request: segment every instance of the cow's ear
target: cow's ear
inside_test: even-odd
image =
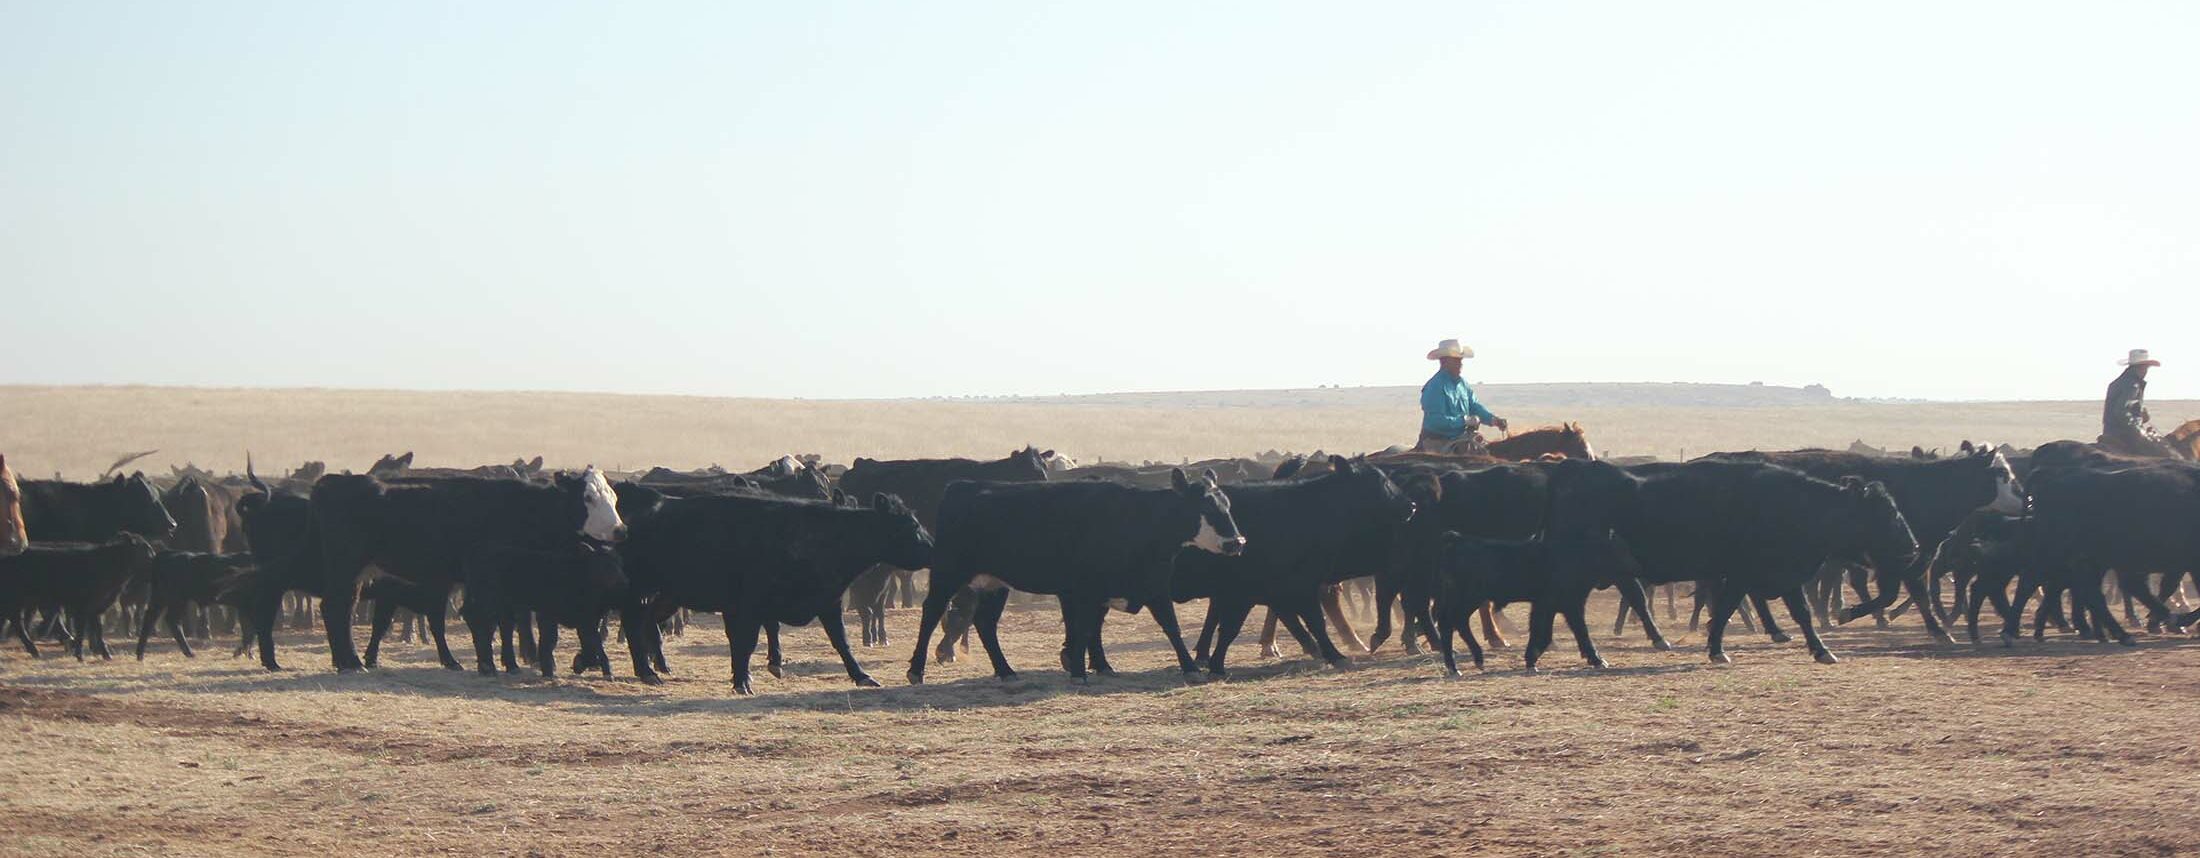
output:
[[[1057,454],[1055,450],[1050,449],[1040,453],[1039,456],[1042,459],[1050,459],[1055,458]]]
[[[1352,466],[1350,461],[1341,455],[1336,455],[1332,454],[1329,459],[1330,463],[1334,471],[1344,474],[1348,474],[1352,472]]]
[[[1203,470],[1202,475],[1207,488],[1215,488],[1219,486],[1219,478],[1216,472],[1211,468]]]
[[[891,511],[892,502],[890,496],[882,492],[878,493],[874,493],[871,504],[874,510],[882,513]]]
[[[1186,475],[1182,468],[1178,467],[1171,469],[1171,474],[1172,486],[1177,490],[1181,492],[1189,492],[1192,488]]]
[[[829,498],[830,502],[837,506],[847,506],[847,496],[845,492],[838,488],[832,488],[829,494]]]

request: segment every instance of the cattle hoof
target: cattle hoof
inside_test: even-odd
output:
[[[1456,679],[1461,677],[1462,675],[1461,671],[1455,667],[1446,668],[1446,678]]]
[[[1272,645],[1263,645],[1260,650],[1260,656],[1264,658],[1280,658],[1280,650],[1276,647]]]
[[[2012,648],[2017,638],[2004,632],[2000,637],[2003,648]]]
[[[869,675],[859,675],[853,679],[854,683],[857,687],[872,688],[876,688],[881,687],[881,683]]]
[[[1003,682],[1012,682],[1022,679],[1019,673],[1011,670],[996,673],[996,680]]]
[[[1829,651],[1821,651],[1813,655],[1817,663],[1829,665],[1837,664],[1839,660],[1834,654]]]
[[[1951,645],[1957,643],[1953,636],[1945,632],[1939,632],[1934,635],[1936,642],[1943,644],[1947,644]]]
[[[1676,649],[1671,643],[1663,639],[1660,639],[1653,642],[1654,649],[1661,652],[1671,652]]]
[[[736,694],[743,695],[753,695],[754,693],[750,683],[745,681],[735,681],[733,684],[733,689]]]
[[[1080,686],[1090,686],[1090,679],[1089,675],[1073,675],[1070,678],[1072,684]]]
[[[444,669],[454,671],[462,671],[466,669],[462,665],[455,663],[448,663],[443,665]]]
[[[911,686],[922,685],[924,680],[924,671],[913,669],[906,673],[906,679]]]
[[[767,671],[776,679],[784,679],[782,665],[774,663],[767,665]]]
[[[2138,643],[2136,639],[2129,635],[2125,635],[2118,638],[2118,643],[2126,647],[2137,647]]]
[[[1610,665],[1604,660],[1600,658],[1588,661],[1590,667],[1601,670],[1607,669]]]
[[[1784,632],[1776,632],[1768,635],[1769,639],[1775,643],[1783,644],[1791,642],[1793,640],[1792,636]]]
[[[1525,665],[1523,671],[1525,675],[1539,675],[1540,673],[1539,669],[1536,666],[1532,665]]]
[[[657,686],[661,686],[666,683],[661,677],[654,675],[642,675],[637,678],[646,685]]]
[[[1348,670],[1352,669],[1353,661],[1349,658],[1339,658],[1327,661],[1329,667],[1336,670]]]
[[[1112,678],[1118,674],[1109,666],[1097,666],[1092,669],[1092,673],[1098,676]]]
[[[1710,655],[1710,659],[1713,663],[1720,664],[1731,664],[1733,660],[1730,655],[1724,652],[1715,652]]]

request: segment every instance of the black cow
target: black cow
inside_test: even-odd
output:
[[[23,526],[40,541],[105,542],[120,533],[134,533],[148,540],[165,540],[174,535],[177,527],[152,483],[141,474],[116,476],[113,480],[84,484],[53,480],[20,480]]]
[[[1416,507],[1380,469],[1333,456],[1330,473],[1301,481],[1241,483],[1228,489],[1230,512],[1248,543],[1242,553],[1226,556],[1195,547],[1178,550],[1171,586],[1174,600],[1180,603],[1199,598],[1211,598],[1207,626],[1218,634],[1206,658],[1209,673],[1224,675],[1228,648],[1254,605],[1267,605],[1297,619],[1308,629],[1322,657],[1334,665],[1347,661],[1329,637],[1320,602],[1324,586],[1376,572],[1386,565],[1393,529],[1413,517]],[[1209,635],[1202,633],[1202,650]]]
[[[936,533],[941,500],[949,483],[958,480],[994,482],[1038,482],[1050,479],[1046,462],[1054,453],[1028,446],[999,460],[941,459],[877,460],[859,457],[839,481],[840,489],[859,498],[882,493],[900,496],[927,529]],[[870,604],[883,604],[880,600],[890,574],[902,598],[901,607],[912,607],[915,595],[914,570],[883,568],[867,571],[851,587],[865,639],[883,646],[886,634],[883,610],[865,611]],[[946,663],[955,658],[954,644],[966,637],[970,607],[975,601],[968,596],[956,599],[937,658]]]
[[[1919,606],[1938,606],[1926,576],[1931,551],[1952,534],[1970,513],[1983,507],[2008,516],[2024,512],[2023,489],[2007,460],[1993,447],[1979,446],[1954,458],[1931,460],[1874,457],[1826,450],[1807,450],[1767,453],[1720,453],[1706,458],[1763,462],[1789,467],[1828,482],[1853,477],[1883,484],[1927,551],[1908,568],[1880,570],[1879,595],[1851,608],[1845,619],[1852,620],[1888,608],[1905,590]],[[1943,642],[1952,642],[1935,610],[1920,610],[1929,633]]]
[[[637,521],[621,550],[629,585],[621,616],[637,677],[653,682],[652,649],[659,646],[652,615],[678,607],[723,612],[736,693],[752,693],[749,660],[766,625],[819,623],[854,683],[868,688],[878,685],[852,657],[842,622],[842,598],[852,580],[875,564],[888,563],[905,568],[925,568],[932,563],[932,538],[901,499],[881,493],[866,507],[851,508],[821,501],[725,496],[666,501],[654,515]],[[782,673],[776,653],[767,668],[777,677]]]
[[[1563,527],[1590,530],[1592,518],[1608,529],[1631,503],[1633,479],[1615,465],[1581,460],[1533,462],[1484,465],[1471,470],[1439,470],[1438,501],[1397,531],[1391,562],[1378,577],[1378,622],[1369,647],[1377,647],[1390,636],[1390,603],[1401,600],[1409,636],[1416,629],[1436,646],[1437,629],[1430,614],[1445,531],[1486,539],[1527,540],[1545,531],[1559,502],[1553,496],[1553,474],[1569,474],[1576,487],[1564,505],[1573,509]],[[1639,580],[1616,581],[1625,607],[1647,615],[1647,605]],[[1660,651],[1671,648],[1654,622],[1644,624],[1649,639]],[[1484,632],[1496,636],[1490,613],[1484,613]]]
[[[538,629],[535,656],[543,677],[555,675],[554,650],[560,625],[575,629],[581,641],[582,662],[598,665],[607,678],[611,674],[602,639],[603,618],[623,596],[628,584],[617,549],[583,539],[564,550],[539,551],[494,545],[478,546],[465,563],[465,600],[460,612],[472,634],[479,673],[493,677],[492,642],[501,636],[503,662],[506,672],[517,672],[513,647],[513,631],[532,611]]]
[[[41,542],[16,555],[0,557],[0,616],[14,619],[19,641],[34,656],[38,653],[28,633],[26,610],[54,605],[75,629],[71,651],[81,662],[88,637],[95,653],[103,659],[112,657],[100,629],[100,615],[113,605],[127,583],[148,573],[156,549],[136,533],[124,533],[104,544]]]
[[[2135,594],[2160,614],[2169,611],[2145,586],[2146,574],[2182,575],[2200,569],[2200,565],[2200,466],[2165,459],[2143,464],[2087,462],[2043,466],[2036,455],[2031,478],[2033,557],[2019,581],[2016,597],[2002,629],[2005,644],[2015,639],[2030,591],[2043,584],[2054,590],[2069,589],[2075,610],[2090,615],[2097,628],[2127,646],[2137,643],[2110,614],[2100,585],[2105,572],[2115,570],[2126,592]],[[2185,626],[2200,617],[2200,610],[2176,619],[2176,625]]]
[[[312,517],[323,560],[322,614],[331,648],[331,661],[339,671],[364,670],[350,633],[352,609],[360,576],[370,565],[418,587],[449,589],[463,579],[463,560],[475,546],[486,543],[525,548],[551,548],[567,544],[578,534],[609,542],[624,535],[614,491],[593,467],[578,476],[560,475],[551,487],[507,480],[449,479],[390,485],[370,476],[330,475],[317,482],[311,495]]]
[[[242,579],[243,573],[255,565],[252,556],[244,553],[216,554],[181,551],[162,551],[153,561],[149,577],[149,595],[140,624],[135,652],[138,660],[143,660],[148,641],[157,623],[165,617],[170,632],[185,657],[195,657],[180,623],[185,612],[193,608],[219,604],[223,593]]]
[[[1851,477],[1838,484],[1765,463],[1698,460],[1653,472],[1633,487],[1631,500],[1618,494],[1609,497],[1621,511],[1617,527],[1642,567],[1641,580],[1657,583],[1709,580],[1719,587],[1708,638],[1709,655],[1714,662],[1731,661],[1723,648],[1724,627],[1745,596],[1782,597],[1818,661],[1829,664],[1838,661],[1817,635],[1801,586],[1829,561],[1867,564],[1874,569],[1905,568],[1917,561],[1917,542],[1885,486]]]
[[[257,643],[262,667],[273,672],[282,669],[275,656],[274,629],[285,595],[293,591],[322,596],[326,579],[320,545],[309,499],[293,490],[283,490],[263,482],[254,473],[248,459],[247,477],[256,490],[239,498],[237,509],[255,564],[223,594],[223,601],[236,607],[242,624],[239,655],[248,644]]]
[[[1242,553],[1247,545],[1231,514],[1231,504],[1210,473],[1194,483],[1178,471],[1169,489],[1138,489],[1110,483],[952,483],[943,496],[939,517],[941,536],[908,677],[912,684],[923,682],[928,644],[952,596],[968,586],[980,591],[973,621],[998,678],[1015,676],[1000,647],[996,629],[1010,588],[1059,597],[1067,631],[1060,661],[1071,676],[1083,681],[1090,652],[1097,642],[1099,624],[1112,599],[1123,599],[1126,609],[1150,608],[1187,675],[1198,670],[1183,642],[1175,617],[1171,583],[1174,554],[1186,544],[1225,555]]]
[[[1554,616],[1565,616],[1583,658],[1595,668],[1607,666],[1591,640],[1586,622],[1586,601],[1593,590],[1636,579],[1641,571],[1625,543],[1609,532],[1554,532],[1528,540],[1493,540],[1447,532],[1439,566],[1435,613],[1440,651],[1448,675],[1459,675],[1452,640],[1455,632],[1466,639],[1477,669],[1483,667],[1483,651],[1472,634],[1471,613],[1487,603],[1531,602],[1530,637],[1524,653],[1525,671],[1535,674],[1539,657],[1552,644]]]

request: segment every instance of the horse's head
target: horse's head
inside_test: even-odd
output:
[[[23,553],[30,545],[22,514],[20,488],[15,475],[7,466],[4,456],[0,456],[0,556],[12,556]]]
[[[1513,461],[1529,461],[1553,454],[1575,459],[1594,460],[1597,456],[1586,435],[1585,431],[1579,423],[1566,423],[1553,427],[1544,427],[1512,434],[1508,437],[1490,442],[1488,448],[1492,456]]]

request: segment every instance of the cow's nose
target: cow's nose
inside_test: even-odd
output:
[[[613,533],[613,541],[622,541],[628,536],[629,532],[628,526],[622,524],[614,528]]]
[[[1247,539],[1241,536],[1224,542],[1223,547],[1223,553],[1226,555],[1234,556],[1243,554],[1247,546]]]

